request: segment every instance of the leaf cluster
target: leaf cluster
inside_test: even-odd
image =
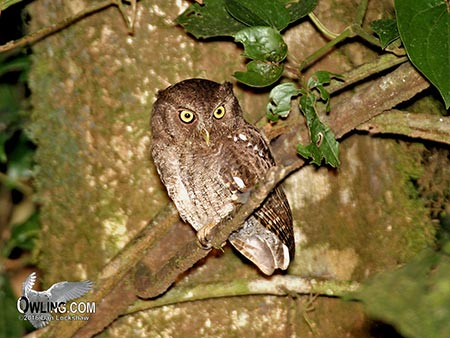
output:
[[[196,38],[224,37],[229,36],[234,38],[236,43],[241,43],[244,47],[243,55],[251,61],[247,65],[245,72],[235,72],[234,76],[241,82],[254,87],[266,87],[280,79],[284,70],[284,61],[287,55],[287,46],[280,32],[312,11],[317,4],[317,0],[308,0],[297,2],[281,0],[208,0],[202,5],[196,3],[192,5],[175,20]]]
[[[292,98],[299,96],[299,107],[306,119],[307,126],[309,130],[311,142],[307,146],[297,145],[297,150],[298,154],[307,159],[311,159],[311,163],[321,165],[322,161],[333,167],[338,167],[340,163],[339,158],[339,145],[331,129],[322,122],[319,117],[316,110],[316,102],[319,99],[325,102],[327,113],[330,109],[330,93],[325,89],[325,85],[329,84],[332,78],[336,78],[341,79],[339,75],[330,73],[325,71],[318,71],[308,79],[305,88],[299,89],[291,82],[281,84],[273,88],[270,94],[270,101],[267,106],[267,118],[272,121],[287,117],[290,111]]]

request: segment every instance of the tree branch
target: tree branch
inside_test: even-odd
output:
[[[413,138],[418,138],[450,145],[450,117],[445,117],[437,115],[433,115],[424,113],[411,113],[393,109],[385,112],[360,125],[355,129],[359,130],[363,130],[373,134],[385,133],[401,135]]]
[[[341,138],[347,133],[387,110],[391,109],[397,105],[410,99],[418,93],[429,87],[429,84],[423,76],[409,63],[404,63],[390,73],[384,76],[364,84],[357,92],[350,97],[346,96],[332,100],[331,104],[332,110],[330,116],[324,116],[324,123],[328,124],[333,130],[337,138]]]
[[[137,264],[147,253],[154,246],[171,231],[173,225],[179,218],[178,213],[173,204],[169,204],[142,229],[137,236],[120,251],[102,270],[95,284],[94,292],[83,299],[86,301],[97,303],[96,314],[99,318],[94,320],[94,316],[90,320],[88,325],[93,325],[101,329],[114,320],[121,312],[115,313],[116,309],[125,309],[129,304],[118,306],[116,302],[111,305],[108,299],[112,297],[116,294],[125,299],[134,299],[136,293],[134,288],[129,289],[123,288],[123,281],[129,281]],[[76,331],[88,323],[81,321],[62,321],[53,323],[46,337],[72,337]],[[112,307],[115,310],[107,310]]]
[[[275,275],[269,279],[265,278],[259,278],[250,280],[244,279],[233,280],[225,283],[220,282],[176,287],[171,289],[161,297],[145,301],[139,300],[129,307],[124,314],[128,314],[162,306],[185,302],[217,298],[253,295],[275,295],[279,296],[297,294],[316,294],[328,296],[342,296],[351,292],[356,291],[359,287],[359,283],[350,281],[309,279],[290,275]]]
[[[331,94],[338,92],[347,87],[363,80],[406,62],[408,61],[408,57],[398,57],[392,54],[385,54],[378,57],[372,61],[361,65],[352,69],[346,73],[340,74],[344,79],[344,81],[333,79],[332,80],[329,86],[327,86],[327,91]]]

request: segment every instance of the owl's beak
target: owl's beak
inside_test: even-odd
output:
[[[209,132],[206,128],[202,128],[202,134],[203,138],[205,141],[208,147],[209,147],[210,141],[210,136]]]

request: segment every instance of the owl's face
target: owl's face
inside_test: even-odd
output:
[[[151,123],[153,135],[159,135],[160,141],[174,143],[181,145],[190,146],[194,145],[201,148],[209,148],[214,147],[222,143],[224,139],[245,122],[238,101],[233,93],[231,83],[220,84],[215,82],[203,79],[189,79],[178,83],[158,93],[158,98],[153,107],[152,119]]]

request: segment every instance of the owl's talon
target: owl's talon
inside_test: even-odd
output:
[[[199,239],[198,243],[201,249],[206,250],[208,250],[212,248],[212,244],[208,242],[207,243],[203,242]]]
[[[210,233],[213,228],[216,225],[212,224],[208,224],[204,226],[197,232],[197,237],[200,245],[204,250],[208,250],[212,248]]]

